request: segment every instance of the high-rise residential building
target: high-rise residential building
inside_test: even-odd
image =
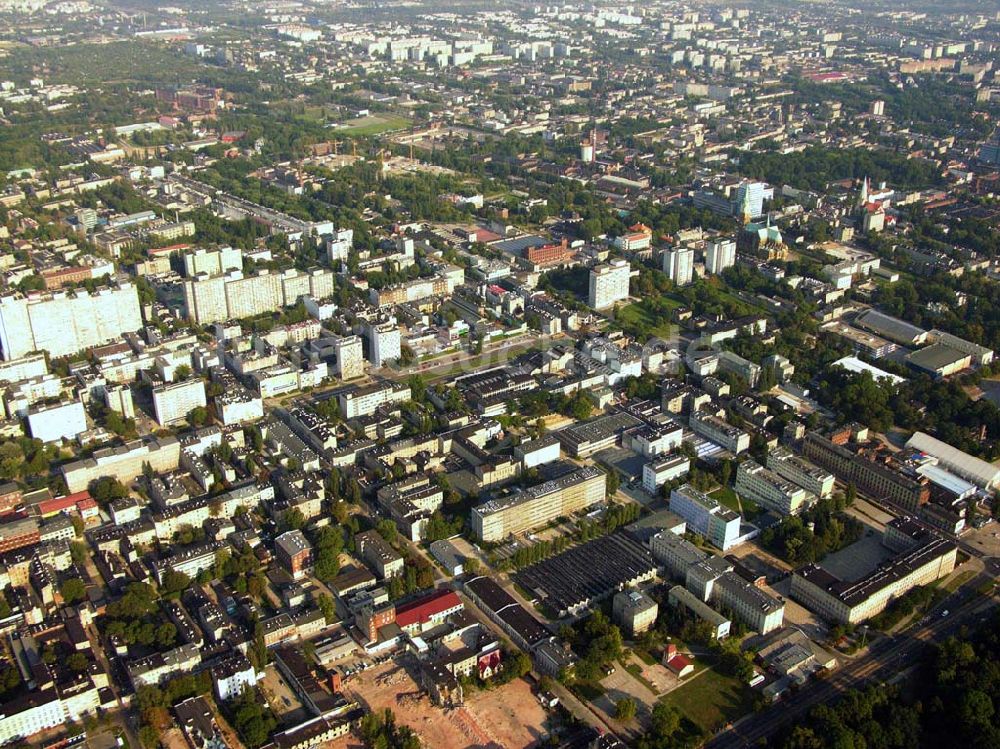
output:
[[[225,286],[226,278],[222,275],[213,277],[206,274],[200,274],[190,280],[185,281],[183,286],[185,310],[186,316],[196,323],[201,324],[229,319],[228,308],[226,300]]]
[[[362,376],[364,372],[364,362],[363,344],[360,336],[346,336],[336,339],[333,343],[333,347],[335,359],[334,371],[341,380],[349,380]]]
[[[206,406],[207,402],[204,381],[199,379],[190,379],[179,382],[160,385],[153,389],[153,404],[157,423],[165,426],[184,419],[194,408]]]
[[[338,229],[335,233],[326,238],[326,242],[327,256],[331,263],[335,263],[339,261],[346,261],[353,246],[353,229]]]
[[[628,298],[631,268],[627,260],[617,259],[605,264],[596,266],[590,270],[588,303],[592,308],[600,310],[609,308],[617,302]]]
[[[251,275],[245,275],[239,270],[234,270],[222,275],[199,274],[184,282],[183,290],[186,315],[195,323],[204,324],[232,319],[241,319],[276,311],[285,306],[295,305],[302,297],[309,296],[315,299],[327,297],[333,292],[333,272],[326,269],[315,269],[307,272],[289,270],[279,274],[273,274],[266,271]]]
[[[56,442],[66,439],[72,439],[87,429],[86,413],[82,402],[77,400],[49,405],[41,405],[29,408],[27,412],[27,423],[31,436],[44,442]]]
[[[199,248],[194,251],[184,255],[185,277],[192,278],[200,274],[217,275],[223,274],[233,270],[242,270],[242,254],[239,250],[228,246],[215,249],[209,249]]]
[[[225,285],[227,307],[231,318],[238,319],[252,317],[280,309],[283,305],[281,276],[264,271],[254,275],[245,276],[241,273],[234,273],[229,276]]]
[[[398,360],[401,355],[401,335],[398,325],[392,320],[380,322],[366,322],[363,328],[364,336],[368,343],[369,360],[376,369],[384,366],[391,361]]]
[[[712,239],[707,243],[705,254],[706,259],[705,264],[705,269],[707,273],[714,274],[719,274],[726,269],[735,265],[736,253],[736,244],[734,240],[726,238]]]
[[[763,182],[744,182],[734,190],[732,204],[735,208],[735,212],[738,217],[747,217],[752,220],[763,215],[763,203],[765,199],[771,199],[773,195],[773,189],[767,187]]]
[[[21,358],[34,351],[46,351],[53,357],[65,356],[117,339],[124,333],[137,331],[143,326],[136,287],[129,282],[118,286],[102,288],[91,294],[84,291],[61,291],[28,295],[12,294],[0,298],[0,346],[4,360]]]
[[[673,248],[666,251],[663,256],[663,271],[677,286],[685,286],[693,281],[694,250],[687,248]]]

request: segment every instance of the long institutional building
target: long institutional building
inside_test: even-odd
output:
[[[478,538],[485,542],[498,542],[513,534],[528,532],[555,519],[587,508],[605,499],[607,475],[601,470],[593,466],[584,466],[558,478],[508,496],[490,500],[474,508],[471,514],[473,529]]]
[[[137,291],[133,284],[124,283],[118,286],[101,288],[91,294],[81,290],[22,295],[16,294],[0,297],[0,346],[4,360],[18,359],[34,351],[46,351],[53,357],[66,356],[119,338],[123,333],[137,331],[143,327]]]
[[[710,555],[682,537],[668,530],[654,535],[649,542],[650,551],[669,577],[683,579],[685,588],[705,604],[710,603],[727,610],[750,627],[764,635],[781,627],[783,622],[784,604],[739,575],[730,561],[722,556]],[[719,621],[712,621],[716,627]]]
[[[948,575],[954,570],[957,554],[957,545],[923,529],[907,518],[900,518],[888,523],[882,543],[899,553],[875,568],[871,573],[854,582],[844,581],[816,564],[810,564],[793,572],[790,596],[822,617],[835,622],[856,624],[880,613],[895,599],[917,586],[928,584]]]
[[[863,493],[887,498],[903,507],[909,512],[915,512],[929,500],[930,490],[926,482],[905,475],[885,464],[869,458],[814,432],[808,432],[803,443],[803,454],[810,460],[833,473],[845,483],[852,483]]]

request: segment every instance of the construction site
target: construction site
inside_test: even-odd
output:
[[[455,748],[525,749],[539,744],[550,732],[550,715],[536,698],[529,683],[523,679],[518,679],[506,685],[485,691],[466,689],[464,705],[447,709],[434,706],[427,694],[415,680],[417,664],[403,657],[396,662],[389,661],[352,677],[344,686],[344,691],[372,711],[392,709],[398,722],[407,726],[418,734],[424,746]],[[352,743],[352,739],[345,738],[342,745],[346,747]]]

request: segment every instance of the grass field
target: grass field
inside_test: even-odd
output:
[[[733,490],[727,487],[720,487],[708,494],[726,507],[742,514],[745,519],[751,520],[762,512],[759,507],[749,499],[739,498]]]
[[[669,338],[678,327],[667,318],[661,315],[654,316],[642,302],[637,302],[619,309],[616,314],[616,320],[624,325],[639,325],[649,330],[652,334],[662,338]],[[664,296],[664,302],[671,310],[683,305]]]
[[[346,121],[339,131],[347,135],[362,136],[376,135],[384,132],[406,128],[411,124],[407,118],[391,115],[370,115]]]
[[[724,676],[711,669],[707,669],[695,676],[687,683],[668,693],[662,701],[675,707],[702,730],[709,733],[749,712],[752,706],[750,689],[733,678]]]

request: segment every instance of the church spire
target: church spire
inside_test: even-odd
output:
[[[869,201],[869,180],[867,176],[866,176],[863,181],[861,188],[859,199],[859,208],[863,208]]]

